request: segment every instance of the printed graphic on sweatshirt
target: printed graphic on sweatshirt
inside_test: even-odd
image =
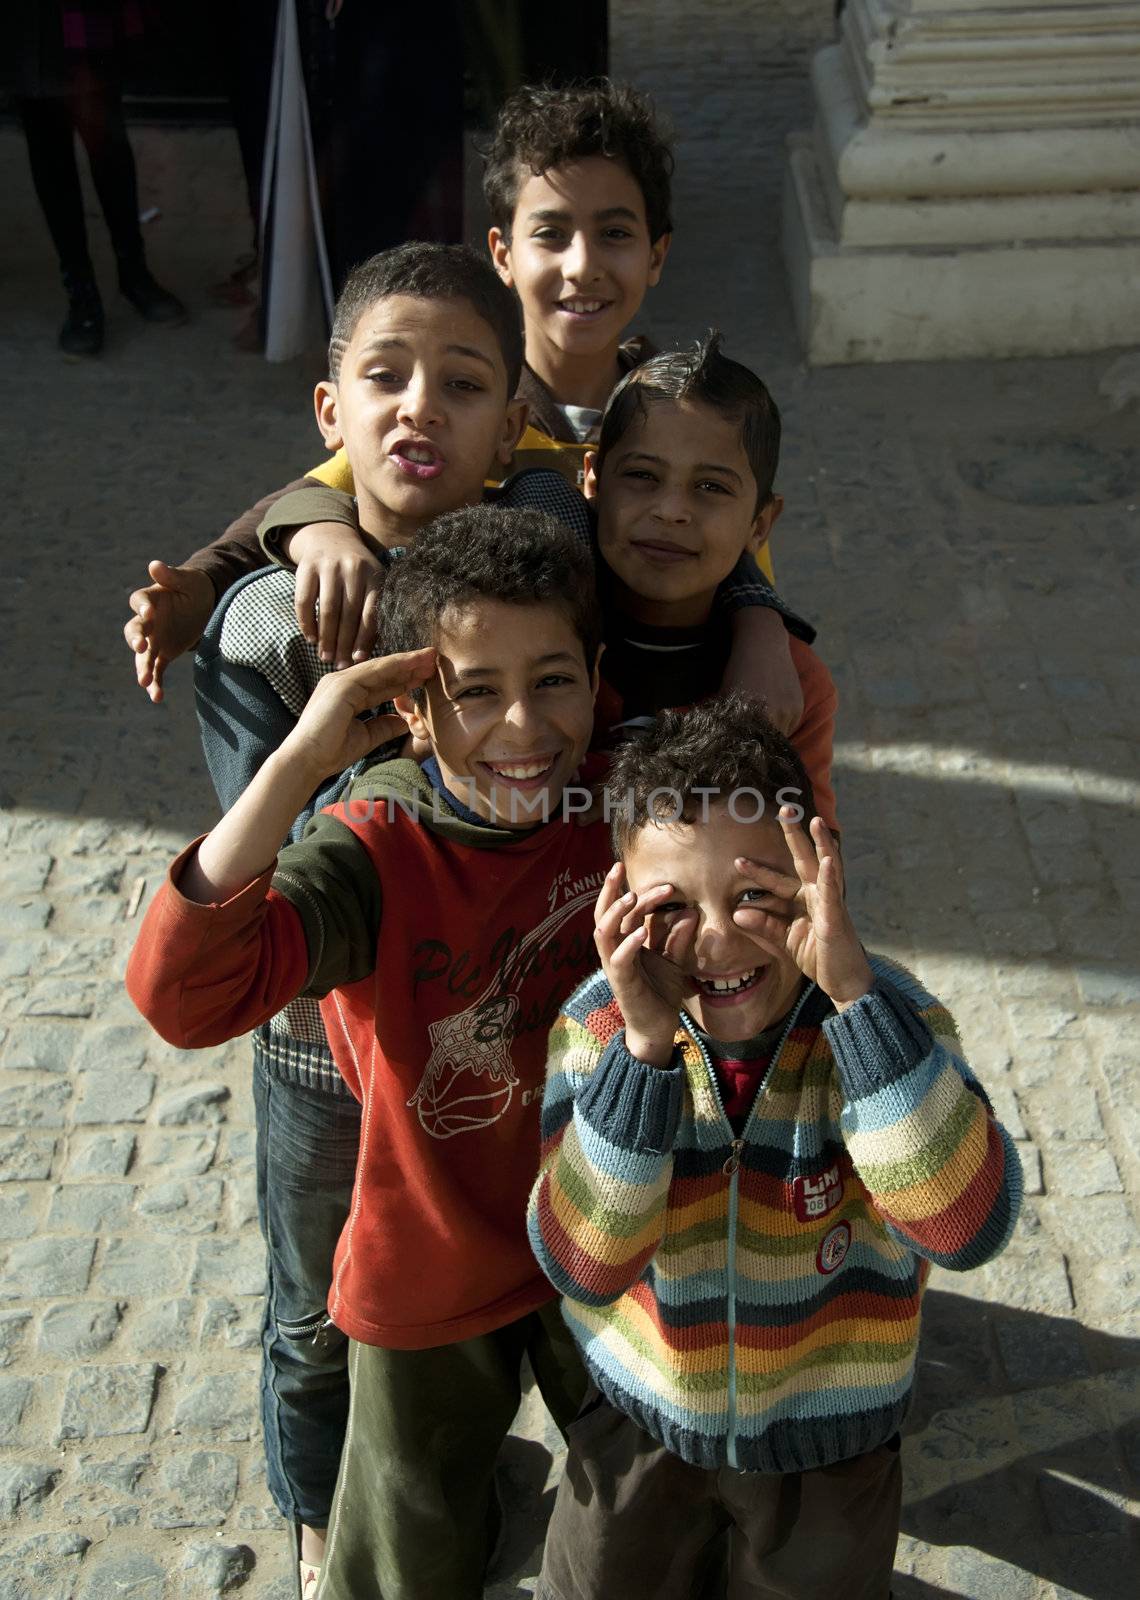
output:
[[[511,1055],[514,1039],[527,1032],[551,1029],[561,1004],[588,967],[592,945],[592,922],[565,940],[557,935],[584,907],[592,907],[605,876],[599,872],[571,882],[552,885],[552,901],[560,888],[567,898],[534,929],[523,937],[510,927],[496,938],[491,949],[491,976],[467,1009],[429,1024],[431,1053],[419,1086],[406,1104],[416,1108],[422,1127],[431,1137],[441,1140],[487,1128],[509,1110],[518,1080]],[[467,993],[480,972],[464,975],[472,960],[471,951],[455,953],[442,941],[423,941],[414,952],[422,961],[415,975],[416,987],[425,982],[446,982],[452,992]],[[519,994],[523,983],[549,975],[546,997],[524,1008]]]
[[[815,1176],[801,1176],[793,1181],[793,1205],[796,1218],[802,1223],[814,1221],[834,1210],[842,1202],[844,1190],[837,1163]]]

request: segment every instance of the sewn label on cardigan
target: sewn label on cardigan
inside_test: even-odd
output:
[[[811,1177],[803,1176],[793,1180],[793,1200],[795,1216],[802,1223],[814,1221],[828,1214],[842,1202],[843,1187],[837,1163],[823,1172]]]
[[[828,1231],[817,1250],[816,1261],[817,1270],[826,1276],[839,1268],[842,1264],[850,1247],[852,1235],[850,1224],[845,1221],[841,1221]]]

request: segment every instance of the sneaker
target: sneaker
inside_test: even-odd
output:
[[[159,284],[145,266],[120,269],[119,283],[120,291],[146,321],[153,323],[177,324],[185,321],[187,317],[186,307],[178,298]]]
[[[60,349],[68,355],[84,357],[98,355],[104,346],[104,312],[98,288],[93,278],[71,279],[64,278],[69,300],[68,312],[59,334],[58,341]]]

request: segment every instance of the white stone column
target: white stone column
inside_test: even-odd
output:
[[[848,0],[838,41],[812,60],[815,128],[789,140],[781,235],[800,335],[811,364],[1066,354],[1140,342],[1140,4],[958,0]]]

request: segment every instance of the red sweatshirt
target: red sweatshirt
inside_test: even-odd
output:
[[[595,966],[593,906],[612,857],[606,826],[553,822],[524,838],[432,813],[432,789],[415,763],[398,762],[379,770],[404,798],[421,800],[420,820],[381,797],[370,810],[352,798],[317,817],[303,841],[282,851],[272,889],[269,872],[222,905],[198,905],[176,887],[186,854],[178,859],[145,918],[128,967],[127,986],[134,1002],[162,1036],[183,1048],[211,1044],[249,1031],[302,991],[317,992],[336,1064],[365,1109],[351,1213],[336,1254],[329,1310],[336,1325],[357,1340],[391,1348],[423,1348],[459,1341],[503,1326],[553,1297],[530,1251],[525,1230],[526,1203],[539,1160],[539,1120],[548,1033],[562,1003]]]

